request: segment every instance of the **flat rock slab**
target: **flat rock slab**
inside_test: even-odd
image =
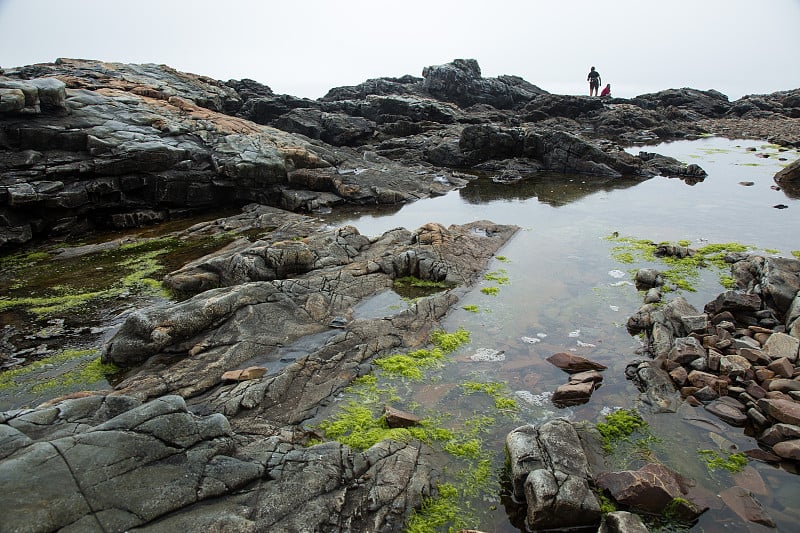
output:
[[[577,355],[564,352],[560,352],[550,356],[546,360],[561,369],[569,373],[574,373],[592,370],[606,370],[606,366]]]

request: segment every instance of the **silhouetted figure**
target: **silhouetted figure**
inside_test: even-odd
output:
[[[587,79],[589,82],[589,88],[590,96],[597,96],[599,87],[601,83],[601,78],[599,72],[596,71],[594,66],[592,66],[588,75]]]

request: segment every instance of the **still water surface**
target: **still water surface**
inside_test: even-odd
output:
[[[638,400],[638,390],[623,377],[626,364],[637,357],[638,339],[627,334],[624,323],[641,306],[642,296],[629,282],[628,270],[639,265],[620,265],[611,255],[612,242],[605,238],[614,233],[657,242],[687,240],[697,247],[709,243],[738,242],[785,256],[800,248],[800,202],[773,188],[773,174],[798,157],[798,150],[783,151],[759,141],[707,138],[656,145],[644,149],[703,166],[709,177],[693,186],[678,179],[658,177],[644,181],[610,181],[584,176],[546,177],[502,185],[483,178],[445,196],[411,203],[390,214],[360,211],[325,219],[332,225],[352,224],[363,234],[376,235],[398,226],[414,229],[431,220],[446,225],[485,219],[523,228],[499,253],[508,260],[491,262],[489,271],[504,270],[510,281],[493,297],[478,289],[498,284],[484,280],[464,296],[458,305],[477,305],[478,314],[456,307],[442,324],[449,332],[463,326],[472,333],[471,342],[456,353],[451,363],[425,384],[414,387],[412,395],[421,408],[467,417],[477,412],[491,412],[492,405],[471,394],[466,403],[456,384],[471,380],[507,383],[522,409],[516,418],[501,417],[483,441],[497,469],[503,462],[503,440],[507,431],[523,423],[536,423],[557,416],[600,423],[611,409],[639,407],[660,442],[653,446],[658,460],[696,481],[710,508],[691,531],[757,531],[765,527],[746,523],[725,508],[717,493],[737,482],[725,471],[710,473],[697,457],[696,449],[746,450],[757,446],[755,440],[694,408],[685,405],[675,414],[650,414]],[[781,469],[752,461],[738,480],[750,489],[783,531],[793,530],[800,519],[800,478]],[[557,409],[548,400],[548,395],[567,380],[565,374],[545,361],[546,356],[568,350],[606,365],[603,385],[586,405]],[[483,531],[518,531],[501,503],[487,496],[473,504],[481,517]],[[696,291],[682,294],[699,310],[722,290],[716,274],[703,275]],[[367,303],[361,314],[390,314],[403,303],[392,292]],[[503,351],[504,361],[476,362],[469,357],[482,348]],[[641,148],[629,148],[635,155]]]

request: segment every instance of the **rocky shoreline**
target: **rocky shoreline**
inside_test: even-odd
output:
[[[704,179],[704,169],[653,153],[627,154],[624,145],[717,134],[768,139],[785,147],[800,146],[800,90],[748,96],[734,102],[715,90],[672,89],[624,101],[551,94],[518,77],[483,78],[474,59],[424,68],[422,77],[383,78],[333,90],[317,101],[277,94],[253,80],[218,81],[156,65],[132,65],[60,58],[57,62],[0,71],[0,249],[5,255],[43,241],[67,241],[104,229],[121,229],[161,223],[207,209],[243,208],[242,213],[187,229],[179,238],[204,232],[227,236],[225,246],[172,270],[163,285],[186,298],[128,312],[103,343],[100,361],[128,369],[111,390],[79,392],[33,408],[0,412],[0,477],[8,495],[0,504],[0,529],[12,531],[128,531],[220,530],[231,531],[397,531],[437,492],[443,466],[431,444],[417,440],[383,440],[363,452],[334,441],[315,443],[319,435],[304,425],[382,357],[425,348],[432,332],[465,291],[473,287],[495,255],[519,228],[482,221],[447,227],[433,222],[368,238],[353,227],[327,228],[310,214],[347,205],[393,205],[447,193],[484,174],[507,183],[547,171],[610,180],[670,176],[694,182]],[[756,256],[730,256],[736,287],[698,311],[681,299],[644,306],[628,323],[630,333],[645,335],[648,359],[630,363],[628,374],[653,409],[671,410],[679,401],[701,406],[729,425],[753,432],[762,447],[749,453],[753,460],[800,463],[798,352],[800,333],[800,261]],[[689,524],[706,509],[680,476],[653,462],[637,471],[610,471],[602,466],[597,431],[556,419],[512,430],[506,441],[513,497],[524,509],[523,527],[536,529],[581,527],[609,531],[645,531],[635,513],[601,511],[600,493],[641,515],[665,514]],[[389,316],[357,316],[355,306],[407,276],[444,288]],[[755,496],[730,492],[730,507],[747,521],[769,526],[775,523],[763,513]],[[796,163],[775,180],[790,195],[800,182]],[[571,376],[573,389],[590,396],[601,376]],[[12,334],[3,338],[4,361],[14,359]],[[288,346],[310,340],[300,357],[287,357]],[[63,250],[76,256],[116,242]]]

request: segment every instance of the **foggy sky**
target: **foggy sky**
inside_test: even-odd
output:
[[[421,74],[423,67],[463,58],[477,59],[484,76],[519,75],[549,92],[586,95],[589,66],[596,66],[606,84],[611,82],[614,96],[628,97],[669,88],[717,89],[733,100],[745,95],[800,88],[800,70],[797,66],[800,47],[800,0],[678,0],[542,1],[410,0],[391,2],[379,0],[214,1],[208,0],[0,0],[0,66],[7,68],[71,57],[128,63],[163,63],[182,71],[200,74],[221,80],[251,78],[271,87],[277,93],[318,99],[333,87],[358,84],[370,78]]]

